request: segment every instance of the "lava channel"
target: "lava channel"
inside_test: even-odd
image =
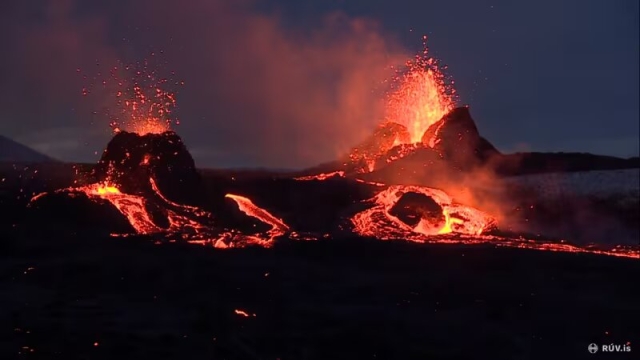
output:
[[[586,253],[640,259],[640,249],[619,245],[611,249],[600,249],[593,247],[581,247],[570,244],[563,240],[554,242],[550,241],[527,239],[521,236],[517,237],[509,237],[493,235],[490,231],[496,227],[495,220],[490,216],[474,208],[454,203],[450,197],[442,191],[428,187],[399,185],[389,187],[367,201],[373,203],[372,207],[354,215],[351,219],[355,232],[362,236],[373,237],[383,240],[402,240],[423,243],[439,244],[486,245],[558,252]],[[423,194],[434,200],[442,208],[443,225],[438,227],[428,226],[425,220],[421,219],[413,227],[390,213],[403,196],[410,193]]]
[[[268,211],[257,206],[249,199],[238,195],[228,194],[226,197],[235,201],[242,212],[248,216],[255,218],[272,227],[266,234],[245,234],[233,229],[226,229],[216,226],[213,215],[206,211],[194,206],[184,205],[173,202],[166,198],[159,190],[153,178],[149,179],[156,199],[151,200],[142,196],[123,193],[117,187],[107,183],[97,183],[84,186],[59,189],[55,193],[74,197],[83,195],[95,202],[106,201],[117,209],[119,213],[123,215],[134,230],[134,234],[111,234],[115,237],[135,235],[160,235],[167,239],[179,238],[190,243],[212,246],[222,248],[258,245],[269,248],[275,238],[287,232],[289,228],[283,221],[271,215]],[[151,205],[159,206],[166,217],[168,226],[159,226],[150,212]],[[32,197],[32,204],[49,193],[43,193]]]

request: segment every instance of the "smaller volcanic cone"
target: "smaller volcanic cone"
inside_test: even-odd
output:
[[[427,147],[433,148],[440,152],[444,158],[452,162],[461,168],[466,169],[472,168],[476,165],[486,163],[491,157],[501,154],[491,143],[482,137],[480,135],[474,121],[471,116],[468,107],[459,107],[454,109],[437,122],[430,126],[422,137],[422,144]]]
[[[169,131],[158,134],[148,133],[144,135],[122,131],[116,134],[109,143],[95,169],[97,180],[101,182],[107,182],[115,186],[123,193],[146,196],[154,193],[150,182],[151,178],[159,190],[167,199],[184,204],[198,205],[202,196],[202,184],[200,176],[195,167],[195,162],[180,137],[174,131]]]
[[[361,144],[353,148],[350,153],[349,158],[354,163],[364,162],[365,165],[374,163],[377,159],[398,144],[410,143],[410,135],[406,127],[400,124],[392,122],[387,122],[379,126],[370,137],[369,137]]]
[[[404,223],[414,228],[422,222],[424,227],[436,230],[436,232],[441,229],[446,225],[446,219],[443,212],[443,208],[432,198],[422,193],[412,192],[407,192],[402,195],[391,209],[387,210],[389,214],[397,218]]]

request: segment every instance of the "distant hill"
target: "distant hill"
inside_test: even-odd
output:
[[[550,153],[530,152],[528,153],[521,153],[507,154],[503,155],[499,158],[495,158],[492,165],[497,174],[507,176],[535,174],[559,172],[574,172],[607,170],[615,170],[639,168],[640,164],[637,157],[625,159],[609,156],[586,153],[566,153],[562,152]]]
[[[32,163],[44,163],[59,162],[52,158],[26,146],[8,138],[0,135],[0,162]]]

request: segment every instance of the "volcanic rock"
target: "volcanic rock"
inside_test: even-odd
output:
[[[350,156],[351,161],[374,159],[384,154],[392,148],[397,143],[410,143],[410,135],[406,127],[400,124],[392,122],[388,122],[379,126],[370,137],[365,140],[362,144],[352,149]]]
[[[180,137],[174,132],[170,131],[159,134],[149,134],[141,135],[124,131],[115,135],[109,143],[95,169],[95,175],[99,181],[106,181],[118,187],[121,192],[146,196],[153,193],[150,179],[153,179],[163,196],[172,201],[180,203],[198,205],[202,198],[202,184],[200,176],[195,167],[195,162]]]
[[[463,169],[468,169],[485,163],[491,158],[500,153],[489,141],[481,137],[467,107],[460,107],[454,109],[437,122],[430,126],[424,134],[422,138],[422,142],[425,146],[433,148],[441,152],[445,159],[453,162],[459,167]]]
[[[83,193],[71,191],[63,191],[44,194],[34,199],[29,205],[24,226],[30,230],[60,234],[67,232],[90,232],[94,234],[132,233],[134,230],[124,215],[119,212],[116,208],[107,201],[91,199]]]
[[[397,218],[409,226],[414,227],[418,225],[421,220],[427,222],[430,228],[440,228],[445,224],[446,220],[444,216],[442,207],[434,200],[430,197],[424,194],[415,192],[407,192],[402,195],[393,207],[389,210],[389,214]]]

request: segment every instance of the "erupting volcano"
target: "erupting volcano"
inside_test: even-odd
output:
[[[219,247],[242,246],[248,244],[270,245],[272,240],[288,231],[287,225],[243,196],[225,193],[217,189],[206,191],[199,173],[196,169],[194,160],[181,139],[170,127],[180,123],[171,116],[176,104],[175,94],[163,89],[168,79],[158,79],[154,72],[148,72],[146,60],[143,67],[134,71],[132,86],[127,89],[117,75],[118,67],[112,69],[111,75],[118,87],[116,95],[120,115],[109,114],[114,135],[90,175],[80,181],[89,185],[61,189],[51,193],[43,193],[33,197],[29,205],[39,219],[44,217],[51,222],[77,221],[57,215],[60,205],[95,213],[96,217],[85,214],[85,225],[94,229],[102,229],[116,236],[136,234],[160,236],[171,241],[178,239]],[[133,68],[126,65],[125,70],[129,71]]]
[[[93,174],[97,181],[89,185],[59,190],[52,194],[39,194],[32,199],[30,206],[41,212],[53,213],[60,201],[51,200],[52,195],[57,200],[61,196],[75,198],[88,198],[101,207],[113,207],[128,221],[130,231],[124,230],[121,225],[115,226],[103,225],[114,236],[131,234],[152,235],[161,235],[166,239],[180,239],[202,244],[210,244],[217,247],[242,246],[249,244],[270,245],[273,239],[284,234],[289,229],[286,225],[267,211],[252,204],[250,200],[238,195],[217,193],[209,195],[207,204],[203,204],[204,188],[191,156],[178,135],[171,131],[155,134],[151,133],[139,134],[119,131],[108,145]],[[109,217],[101,220],[105,222],[114,221],[114,214]],[[75,205],[85,204],[84,200]]]
[[[111,140],[94,170],[98,182],[109,183],[125,193],[145,196],[153,193],[151,181],[155,182],[158,188],[169,199],[182,203],[196,205],[201,201],[202,189],[201,179],[196,169],[194,160],[179,136],[174,131],[168,131],[157,134],[153,133],[140,134],[120,131]]]
[[[386,100],[384,119],[372,136],[363,143],[352,150],[349,158],[354,162],[364,162],[368,171],[373,171],[376,159],[382,156],[392,148],[401,145],[417,145],[423,143],[431,148],[435,146],[433,139],[424,139],[425,132],[437,123],[455,107],[456,101],[456,95],[452,82],[448,82],[436,60],[428,55],[428,50],[426,46],[426,37],[424,37],[424,52],[405,64],[405,68],[397,71],[398,75],[392,80],[392,86]]]
[[[243,186],[234,177],[205,182],[186,146],[176,132],[171,129],[175,95],[159,86],[168,82],[137,71],[132,87],[116,94],[122,113],[111,121],[114,135],[90,174],[82,181],[89,184],[34,196],[29,207],[42,217],[56,223],[62,221],[58,213],[61,206],[75,208],[86,227],[102,229],[114,236],[138,234],[150,236],[161,242],[179,240],[222,247],[235,247],[249,245],[271,246],[278,238],[315,239],[343,236],[346,228],[348,234],[385,240],[406,240],[425,243],[489,244],[537,249],[579,252],[587,251],[613,255],[638,257],[638,251],[619,247],[609,251],[589,250],[562,243],[540,242],[501,236],[497,218],[486,212],[467,205],[437,187],[443,182],[452,188],[461,176],[484,166],[502,154],[480,135],[467,107],[457,107],[453,82],[448,82],[434,59],[428,57],[426,50],[398,72],[388,95],[385,114],[379,126],[367,140],[352,149],[347,158],[331,171],[314,171],[295,178],[281,198],[312,197],[309,193],[295,194],[297,184],[303,181],[318,182],[318,186],[330,189],[347,189],[351,202],[328,206],[329,220],[311,230],[305,228],[297,217],[305,211],[301,207],[318,207],[309,199],[294,206],[279,206],[277,201],[269,200],[269,186],[277,186],[275,181]],[[405,175],[420,173],[421,185],[411,184],[413,178]],[[257,205],[266,203],[279,217]],[[339,224],[340,236],[335,231],[334,224]],[[308,216],[320,215],[311,211]]]

